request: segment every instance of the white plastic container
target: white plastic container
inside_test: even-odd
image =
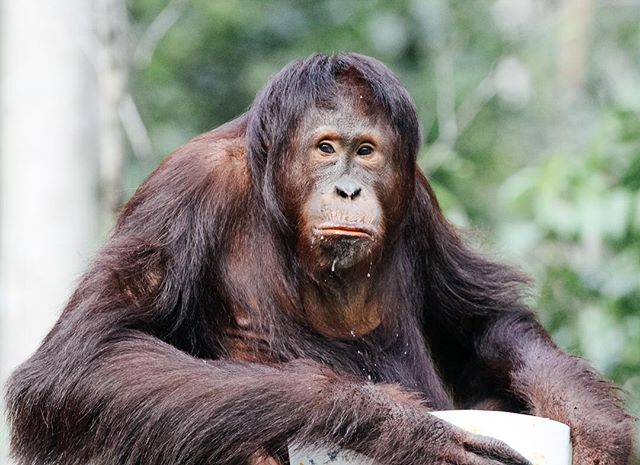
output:
[[[432,412],[432,414],[461,428],[474,433],[495,438],[504,442],[521,454],[535,465],[572,465],[572,452],[570,440],[570,428],[562,423],[541,417],[497,411],[467,410],[451,410],[449,411]]]
[[[436,416],[461,428],[477,434],[493,437],[504,442],[528,459],[535,465],[572,465],[572,453],[570,441],[570,431],[568,425],[544,418],[507,412],[472,410],[451,410],[447,411],[431,412]],[[350,451],[339,451],[335,449],[318,449],[314,451],[307,449],[302,449],[291,446],[289,450],[291,465],[374,465],[373,460]]]

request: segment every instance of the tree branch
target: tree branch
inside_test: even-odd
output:
[[[178,20],[184,11],[185,8],[190,0],[171,0],[166,6],[158,15],[145,31],[136,48],[133,57],[133,63],[136,68],[143,68],[149,64],[158,45],[168,32]]]
[[[131,94],[127,93],[123,98],[118,108],[119,117],[135,156],[140,159],[149,159],[153,154],[153,146],[148,131],[140,114],[137,106]]]

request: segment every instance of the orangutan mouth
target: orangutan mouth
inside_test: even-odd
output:
[[[361,224],[322,224],[314,228],[316,233],[322,236],[343,236],[357,238],[363,238],[371,240],[373,239],[373,232],[371,228]]]

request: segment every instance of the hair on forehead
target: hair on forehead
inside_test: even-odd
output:
[[[323,107],[339,96],[362,96],[367,106],[388,119],[392,128],[396,133],[403,152],[414,161],[420,144],[420,131],[415,106],[409,94],[396,77],[384,64],[370,57],[351,53],[330,54],[315,54],[305,59],[293,61],[271,79],[257,96],[250,110],[247,132],[247,146],[254,174],[262,174],[267,163],[285,149],[293,131],[304,114],[312,107]]]
[[[349,68],[338,75],[331,88],[327,89],[326,93],[319,95],[315,104],[319,109],[334,110],[346,107],[355,112],[360,116],[370,119],[389,119],[386,113],[377,103],[371,88],[366,80],[360,75],[358,71],[352,68]]]

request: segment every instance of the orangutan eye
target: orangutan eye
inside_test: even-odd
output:
[[[365,156],[373,153],[373,147],[372,147],[368,145],[362,145],[357,151],[357,155]]]
[[[326,142],[321,142],[318,146],[318,148],[321,152],[329,154],[334,153],[335,153],[335,150],[332,145]]]

